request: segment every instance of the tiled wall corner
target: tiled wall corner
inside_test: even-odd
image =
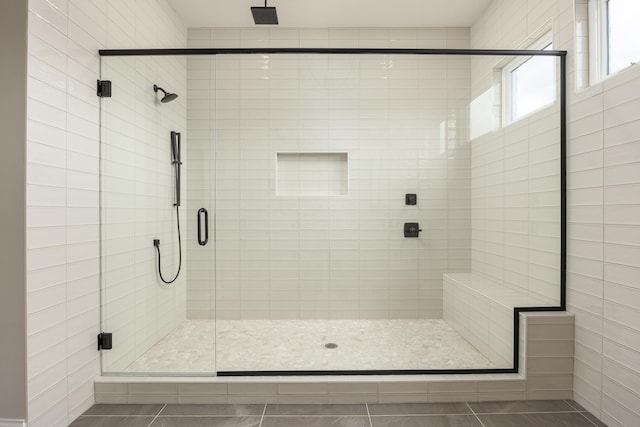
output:
[[[29,27],[27,163],[27,269],[29,420],[31,426],[66,425],[93,404],[93,379],[100,373],[99,354],[95,349],[96,337],[100,327],[99,248],[99,99],[95,93],[96,80],[101,76],[98,49],[121,47],[182,47],[186,45],[186,29],[166,1],[147,2],[63,0],[59,1],[29,0]]]

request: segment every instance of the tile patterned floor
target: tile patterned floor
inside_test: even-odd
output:
[[[126,372],[173,373],[212,373],[217,371],[363,370],[495,368],[493,364],[443,320],[438,319],[422,320],[245,320],[217,321],[190,320],[182,324],[129,366]],[[324,345],[331,342],[339,345],[336,349],[327,349]]]
[[[69,426],[74,427],[286,427],[607,427],[574,401],[556,401],[538,401],[459,403],[400,404],[293,405],[287,404],[247,405],[178,405],[174,404],[160,405],[95,405]]]
[[[215,322],[208,320],[188,320],[181,324],[128,366],[124,371],[128,372],[173,373],[215,373]]]

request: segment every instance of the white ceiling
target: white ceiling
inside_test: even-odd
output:
[[[469,27],[492,0],[308,0],[269,0],[268,6],[276,6],[280,27],[317,28],[350,27],[436,27],[450,26]],[[250,6],[264,6],[264,2],[259,0],[168,0],[189,28],[204,27],[255,27],[250,10]]]

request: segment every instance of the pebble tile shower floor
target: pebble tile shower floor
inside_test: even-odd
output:
[[[574,401],[559,400],[541,401],[487,402],[408,404],[362,404],[300,405],[283,404],[209,405],[152,404],[142,405],[95,405],[72,423],[71,427],[362,427],[581,427],[607,427]]]
[[[237,320],[221,321],[191,320],[182,324],[129,366],[126,372],[177,373],[212,373],[218,371],[272,371],[319,370],[439,369],[474,368],[478,369],[495,368],[493,364],[442,319],[423,320]],[[337,348],[326,348],[327,343],[337,343]]]

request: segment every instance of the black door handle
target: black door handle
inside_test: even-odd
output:
[[[198,241],[199,245],[203,246],[208,243],[208,212],[204,207],[198,210],[197,218],[198,220]],[[204,213],[204,240],[202,237],[202,221],[203,215]]]

